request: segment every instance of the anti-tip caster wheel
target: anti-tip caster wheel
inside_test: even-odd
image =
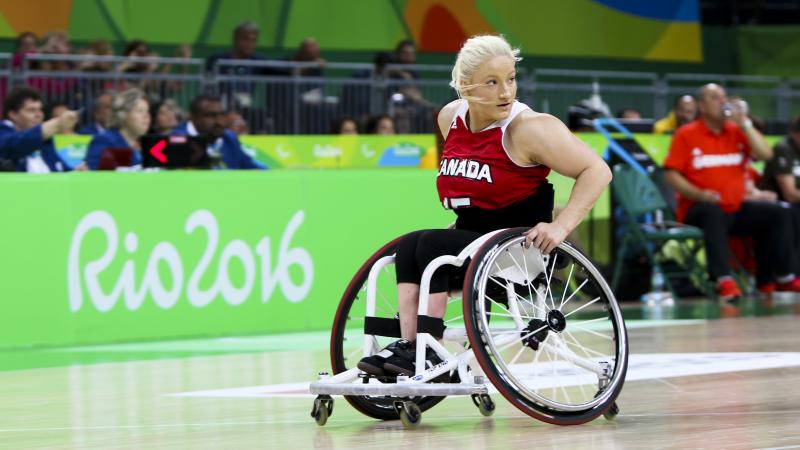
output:
[[[422,412],[415,402],[407,401],[395,401],[394,407],[404,427],[411,428],[418,426],[421,421],[422,416]]]
[[[492,415],[495,411],[495,404],[491,398],[488,394],[473,394],[471,397],[473,403],[479,410],[482,415],[488,417]]]
[[[607,420],[614,420],[619,413],[620,411],[618,404],[614,401],[611,406],[603,415]]]
[[[314,401],[311,413],[311,416],[319,426],[324,426],[333,411],[333,399],[328,395],[319,395]]]

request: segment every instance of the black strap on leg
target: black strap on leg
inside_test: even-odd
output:
[[[424,315],[419,315],[417,325],[417,333],[430,333],[434,338],[439,339],[443,338],[443,334],[446,327],[442,318],[437,318]]]
[[[400,324],[399,319],[395,318],[365,317],[364,333],[368,335],[374,335],[379,336],[401,338]]]

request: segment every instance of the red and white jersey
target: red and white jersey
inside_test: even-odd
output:
[[[508,126],[519,113],[530,108],[525,104],[515,101],[507,118],[492,124],[480,131],[474,133],[467,127],[466,118],[469,104],[464,100],[459,107],[451,124],[444,146],[437,182],[437,188],[440,200],[445,208],[452,209],[467,207],[474,207],[490,210],[500,209],[528,198],[536,192],[540,184],[546,181],[550,168],[543,165],[520,165],[512,161],[504,145],[504,135]]]

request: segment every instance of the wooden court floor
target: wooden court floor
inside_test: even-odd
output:
[[[319,428],[309,416],[312,399],[304,388],[320,369],[327,369],[327,337],[323,333],[122,344],[102,346],[0,352],[0,449],[388,449],[518,449],[541,448],[579,449],[722,448],[800,448],[800,306],[793,301],[769,305],[749,303],[727,312],[708,302],[695,302],[658,310],[631,305],[626,308],[631,354],[629,376],[619,400],[621,412],[615,421],[600,419],[582,426],[560,427],[538,422],[524,415],[496,394],[497,410],[493,417],[483,418],[467,397],[450,398],[424,414],[420,427],[407,430],[398,422],[380,422],[361,415],[340,398],[326,427]]]

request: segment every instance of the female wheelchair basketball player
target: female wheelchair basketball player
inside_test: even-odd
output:
[[[612,177],[607,164],[552,115],[537,113],[517,100],[516,64],[519,53],[502,36],[482,35],[468,39],[458,53],[450,84],[461,97],[442,108],[437,120],[445,142],[437,183],[441,203],[457,215],[454,228],[415,231],[385,245],[362,266],[343,296],[332,328],[331,355],[335,376],[310,386],[318,396],[312,414],[321,426],[332,411],[331,394],[342,394],[360,411],[377,419],[401,419],[406,425],[416,425],[422,411],[435,405],[446,395],[470,394],[482,413],[489,415],[494,408],[481,381],[470,385],[464,378],[482,379],[484,373],[503,396],[528,415],[553,423],[566,424],[582,423],[615,409],[627,366],[627,338],[619,305],[599,272],[581,253],[564,241],[587,214]],[[381,288],[380,274],[394,261],[396,278],[385,285],[396,282],[397,310],[395,317],[376,317],[377,289]],[[575,180],[567,205],[553,221],[553,190],[546,178],[551,169]],[[447,327],[444,319],[453,279],[464,279],[462,331]],[[356,368],[352,367],[354,353],[346,354],[345,343],[365,342]],[[454,357],[438,342],[450,341],[463,352]],[[458,380],[462,390],[425,383]],[[380,350],[377,337],[402,337]],[[381,308],[391,302],[382,294]]]

